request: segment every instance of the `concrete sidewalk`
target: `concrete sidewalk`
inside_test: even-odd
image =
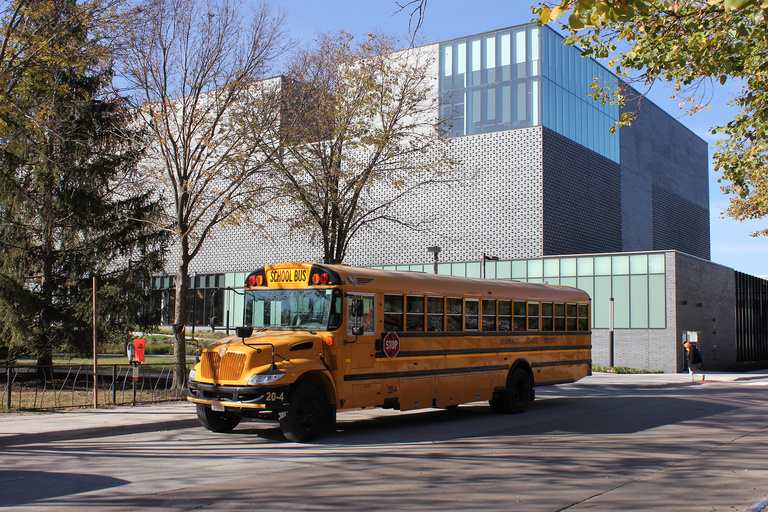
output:
[[[194,404],[185,401],[131,406],[123,406],[106,409],[72,409],[49,412],[27,412],[0,414],[0,447],[71,439],[104,437],[141,432],[199,427]],[[691,384],[687,373],[667,374],[623,374],[597,373],[569,386],[637,386],[702,385],[721,383],[743,383],[747,385],[768,385],[768,370],[749,373],[733,373],[705,372],[706,381]],[[557,386],[540,389],[557,391]],[[338,417],[341,422],[345,419],[345,412]]]
[[[73,409],[50,412],[28,412],[0,414],[0,447],[15,445],[81,438],[102,437],[154,430],[171,430],[199,426],[194,404],[185,402],[169,402],[131,407],[124,406],[107,409]]]

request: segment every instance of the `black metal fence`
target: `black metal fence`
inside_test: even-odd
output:
[[[94,379],[96,383],[96,398],[99,406],[123,405],[178,400],[187,398],[185,389],[172,389],[174,363],[164,364],[143,364],[136,366],[126,364],[98,365],[95,376],[93,365],[56,365],[45,367],[33,365],[11,365],[0,367],[0,411],[25,410],[38,410],[94,406]]]

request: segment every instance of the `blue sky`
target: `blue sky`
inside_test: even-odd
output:
[[[343,29],[356,35],[364,35],[373,29],[406,36],[408,29],[408,12],[396,13],[398,7],[395,0],[281,0],[273,4],[286,14],[286,27],[291,37],[309,42],[317,32],[328,32]],[[529,22],[532,18],[529,1],[515,0],[429,0],[426,16],[418,36],[420,43],[430,43],[474,34]],[[711,260],[752,275],[768,276],[768,237],[750,237],[749,234],[768,225],[768,221],[742,223],[722,216],[728,202],[717,182],[718,176],[710,167]],[[735,89],[727,84],[716,89],[710,110],[694,116],[683,116],[677,101],[670,99],[671,91],[663,86],[655,86],[647,96],[653,101],[706,141],[710,147],[710,157],[718,137],[709,134],[710,127],[724,124],[734,116],[734,110],[727,107],[730,91]],[[408,0],[400,0],[401,5]]]

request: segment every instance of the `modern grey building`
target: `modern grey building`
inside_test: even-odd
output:
[[[440,103],[440,122],[448,129],[452,155],[464,180],[450,188],[426,189],[399,204],[400,214],[432,222],[427,230],[417,231],[390,224],[359,234],[348,252],[347,264],[431,271],[433,262],[427,246],[440,246],[440,272],[479,276],[482,263],[487,265],[489,278],[557,281],[585,289],[593,296],[594,361],[607,365],[607,299],[614,297],[616,364],[673,371],[681,370],[681,331],[717,332],[707,357],[722,367],[740,360],[733,340],[736,336],[735,271],[708,262],[710,251],[707,143],[648,100],[626,107],[638,111],[634,125],[609,132],[620,114],[618,106],[592,101],[591,84],[614,85],[618,80],[597,62],[582,58],[577,49],[562,44],[562,39],[552,28],[524,25],[412,49],[430,57]],[[278,229],[271,238],[260,238],[246,228],[230,227],[217,231],[215,240],[192,262],[191,323],[239,326],[243,312],[238,294],[226,289],[242,287],[244,276],[262,265],[282,261],[319,261],[323,253],[307,239]],[[155,286],[172,294],[172,277],[157,277]],[[486,263],[483,255],[492,255],[498,262]]]

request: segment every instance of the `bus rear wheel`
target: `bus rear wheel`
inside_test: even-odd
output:
[[[495,393],[489,404],[494,412],[506,414],[511,413],[523,413],[527,408],[533,395],[531,379],[527,372],[522,368],[516,368],[508,375],[506,390],[499,393]]]
[[[328,417],[328,403],[324,392],[320,386],[312,381],[304,381],[299,384],[293,392],[287,409],[280,419],[280,426],[284,436],[290,441],[302,443],[316,440],[325,428]]]
[[[232,431],[240,422],[242,418],[239,414],[234,413],[213,411],[211,408],[201,404],[196,404],[197,415],[200,422],[205,428],[214,432],[218,432],[222,433]]]

